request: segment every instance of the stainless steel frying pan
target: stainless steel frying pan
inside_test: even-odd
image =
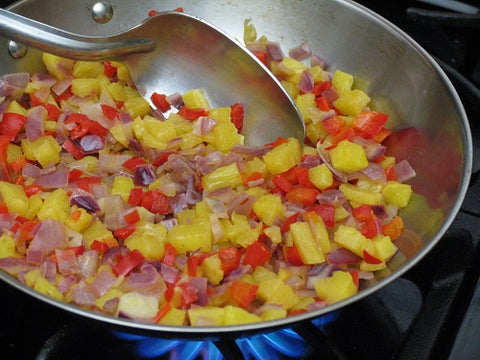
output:
[[[2,280],[43,301],[68,311],[114,325],[178,336],[212,337],[272,329],[319,316],[357,301],[393,281],[418,262],[434,246],[451,224],[459,209],[467,188],[471,172],[472,150],[470,131],[466,115],[458,96],[442,70],[424,50],[403,32],[379,16],[354,2],[346,0],[224,0],[186,0],[182,2],[167,0],[113,0],[104,2],[67,0],[24,0],[10,7],[12,11],[71,32],[88,35],[108,35],[117,33],[141,22],[150,9],[162,11],[182,6],[185,11],[204,19],[241,41],[243,37],[243,21],[250,18],[259,33],[279,42],[287,50],[307,41],[315,52],[325,59],[331,69],[338,68],[353,74],[362,82],[377,108],[391,114],[390,127],[398,132],[390,144],[394,155],[410,160],[418,173],[413,185],[420,193],[402,213],[408,229],[397,245],[401,249],[390,262],[388,269],[353,297],[322,309],[276,321],[229,327],[172,327],[143,323],[100,315],[65,303],[61,303],[33,291],[5,273],[0,272]],[[39,52],[29,48],[22,57],[21,48],[0,37],[0,73],[27,71],[34,72],[42,70]],[[414,126],[422,136],[413,137],[403,130]]]

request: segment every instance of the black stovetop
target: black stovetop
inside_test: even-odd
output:
[[[286,359],[302,358],[349,359],[444,359],[480,359],[480,239],[480,178],[478,171],[480,164],[480,126],[478,121],[480,112],[480,50],[475,30],[480,26],[480,18],[448,11],[417,1],[388,2],[381,0],[357,1],[385,17],[409,34],[437,59],[449,76],[463,101],[470,120],[474,141],[474,172],[469,190],[461,210],[450,228],[432,251],[405,275],[373,294],[332,314],[286,329],[243,338],[216,342],[189,342],[150,338],[117,332],[95,321],[82,318],[39,301],[5,284],[0,282],[0,359],[135,359],[159,359],[163,358],[194,359],[235,359],[239,358]],[[468,1],[469,5],[480,6],[480,1]],[[12,1],[0,1],[0,6],[4,7]],[[442,10],[442,14],[434,13],[432,18],[432,11]]]

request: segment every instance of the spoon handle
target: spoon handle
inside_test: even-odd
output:
[[[134,38],[121,40],[111,41],[109,37],[103,37],[83,36],[64,31],[0,8],[0,35],[10,39],[21,43],[58,56],[80,60],[105,60],[114,58],[118,56],[134,53],[151,51],[155,46],[155,42],[150,39],[144,39]]]

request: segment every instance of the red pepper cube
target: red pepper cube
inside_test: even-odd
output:
[[[237,280],[232,283],[229,288],[229,294],[232,300],[236,303],[241,307],[245,309],[249,306],[256,296],[257,291],[259,287],[258,285]]]
[[[150,98],[153,104],[159,109],[163,112],[167,112],[171,107],[170,103],[168,102],[166,98],[166,94],[161,94],[154,92],[151,96]]]
[[[17,113],[7,113],[9,112],[3,114],[2,120],[0,123],[0,133],[3,135],[9,137],[12,141],[24,126],[27,120],[27,116]]]
[[[220,249],[218,253],[221,263],[221,267],[225,275],[238,268],[240,261],[241,253],[237,248],[231,247],[226,247]]]
[[[133,269],[143,262],[145,258],[143,256],[136,248],[120,259],[117,263],[112,270],[117,276],[121,275],[125,276],[129,274]]]
[[[361,136],[365,138],[370,139],[378,135],[383,128],[387,121],[389,116],[383,113],[376,111],[364,111],[356,115],[352,123],[352,126],[356,133]]]
[[[250,265],[254,267],[265,264],[271,257],[272,255],[265,244],[261,242],[257,241],[251,244],[252,245],[247,246],[244,259],[244,265]]]
[[[234,124],[238,131],[241,131],[244,121],[244,108],[242,104],[237,103],[235,104],[230,106],[231,110],[230,119],[233,124]]]
[[[131,225],[135,224],[136,223],[140,220],[140,216],[137,210],[135,209],[124,216],[125,220]]]

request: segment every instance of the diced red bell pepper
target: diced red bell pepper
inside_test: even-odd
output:
[[[133,233],[136,228],[134,225],[129,225],[127,226],[122,228],[116,229],[113,233],[113,235],[117,238],[121,240],[125,240],[126,239]]]
[[[287,262],[295,266],[305,265],[304,264],[297,247],[295,246],[283,246],[283,253]]]
[[[48,118],[54,121],[58,121],[59,118],[62,113],[62,112],[57,106],[53,104],[48,103],[44,105],[46,109],[48,114]]]
[[[142,166],[147,164],[146,163],[141,157],[132,157],[124,162],[122,165],[124,167],[134,172],[138,166]]]
[[[140,220],[140,216],[137,210],[135,209],[124,216],[124,217],[128,224],[132,225],[136,223]]]
[[[316,212],[322,219],[324,223],[327,228],[334,228],[335,226],[335,208],[333,205],[327,204],[318,204],[316,205],[311,207],[310,210],[312,210]]]
[[[110,120],[113,121],[114,119],[119,117],[119,111],[115,108],[106,104],[101,104],[102,111],[104,116]]]
[[[105,137],[108,132],[108,129],[107,129],[100,124],[99,122],[95,121],[90,121],[89,127],[88,128],[88,132],[90,132],[92,134],[97,135],[102,138]]]
[[[263,173],[259,172],[254,172],[250,174],[243,175],[243,181],[245,186],[249,186],[250,182],[252,182],[263,178]]]
[[[12,141],[16,137],[18,133],[22,130],[27,120],[27,117],[21,114],[17,113],[7,113],[9,112],[3,114],[3,118],[0,124],[0,134],[9,137]]]
[[[43,105],[43,102],[39,99],[33,94],[31,94],[29,95],[31,106],[34,107],[38,106]]]
[[[149,17],[159,14],[159,12],[155,10],[150,10],[148,13],[148,15]]]
[[[366,263],[371,264],[378,264],[382,263],[382,261],[365,250],[363,250],[363,257]]]
[[[96,176],[89,176],[87,177],[82,177],[77,180],[77,186],[83,190],[90,192],[92,192],[92,186],[95,185],[100,184],[101,180],[101,178]]]
[[[376,111],[363,111],[354,117],[352,124],[353,128],[357,134],[367,139],[370,139],[376,136],[382,130],[388,119],[389,115]]]
[[[322,124],[326,131],[331,135],[335,135],[337,134],[345,128],[346,124],[345,120],[342,118],[338,116],[335,116],[322,120]]]
[[[299,184],[304,186],[313,188],[314,186],[310,181],[308,169],[300,166],[293,167],[298,183]]]
[[[169,313],[172,308],[172,307],[171,303],[167,302],[161,306],[158,312],[154,318],[152,322],[157,323]]]
[[[247,246],[244,259],[244,265],[250,265],[254,267],[265,264],[271,257],[272,255],[265,244],[256,240],[255,242],[248,246]]]
[[[32,240],[33,238],[32,232],[39,222],[35,220],[30,220],[32,221],[27,221],[20,225],[20,235],[19,237],[20,241],[24,241],[23,242]]]
[[[229,294],[232,300],[242,308],[246,309],[256,297],[256,294],[259,287],[258,285],[237,280],[232,283],[229,288]]]
[[[265,146],[271,146],[275,147],[288,142],[288,140],[283,137],[280,136],[273,142],[265,144]]]
[[[317,98],[319,96],[323,93],[321,92],[323,92],[333,86],[332,82],[330,81],[325,81],[323,82],[316,82],[318,83],[314,84],[313,92]]]
[[[85,115],[83,114],[77,113],[73,113],[69,115],[65,121],[65,124],[69,124],[73,123],[77,125],[74,128],[70,130],[70,136],[72,140],[74,140],[80,138],[85,135],[86,135],[89,129],[91,120]]]
[[[331,138],[332,147],[336,146],[338,143],[344,140],[350,140],[354,138],[357,135],[354,130],[350,127],[344,127],[344,128],[340,130],[337,134],[333,135]],[[327,149],[330,150],[330,149],[331,148]]]
[[[329,99],[325,97],[321,96],[320,96],[315,99],[315,102],[319,110],[320,109],[322,111],[328,111],[332,109],[333,109],[333,102]]]
[[[141,188],[132,188],[129,195],[128,202],[129,205],[135,206],[139,205],[142,199],[143,193],[143,189]]]
[[[350,272],[351,276],[352,276],[352,280],[354,284],[358,289],[359,285],[359,274],[358,270],[354,270]]]
[[[396,240],[401,234],[403,230],[404,226],[403,219],[399,216],[395,216],[389,223],[382,225],[382,234],[385,236],[389,236],[392,241]]]
[[[132,270],[144,261],[144,257],[141,252],[135,249],[120,259],[117,264],[113,266],[113,271],[117,276],[121,275],[125,276],[129,274]]]
[[[361,226],[360,231],[365,237],[370,238],[371,238],[377,235],[381,232],[381,230],[375,219],[375,216],[372,216],[372,217],[363,221]]]
[[[187,306],[195,302],[198,298],[197,293],[195,287],[188,282],[189,283],[184,283],[176,285],[181,288],[182,292],[182,304],[183,306]]]
[[[72,98],[73,94],[71,90],[71,86],[70,86],[61,94],[55,97],[55,99],[59,105],[62,100],[68,100],[71,96]]]
[[[387,181],[396,180],[398,179],[398,175],[393,165],[394,164],[387,166],[386,170],[385,168],[385,173],[387,180]]]
[[[294,223],[298,220],[300,213],[301,212],[297,212],[287,218],[284,222],[281,228],[281,230],[282,234],[288,232],[290,229],[290,225]]]
[[[166,265],[170,266],[174,266],[177,255],[177,253],[176,249],[172,244],[167,242],[165,245],[165,250],[164,255],[162,259],[162,262]]]
[[[4,135],[0,135],[0,165],[6,179],[7,179],[10,183],[11,179],[8,166],[7,155],[8,146],[11,142],[11,141],[10,137]]]
[[[90,248],[93,250],[95,250],[99,252],[99,253],[103,253],[109,249],[109,246],[103,242],[96,240],[95,240],[91,243]]]
[[[374,215],[373,211],[370,205],[364,204],[361,205],[352,209],[352,213],[355,218],[359,221],[365,221],[371,219]]]
[[[104,69],[104,74],[108,77],[110,78],[115,76],[117,73],[117,67],[113,66],[111,62],[109,61],[105,61],[104,63],[103,61]]]
[[[281,174],[276,174],[272,179],[273,183],[281,190],[285,192],[286,192],[290,191],[293,187],[292,183],[284,176]]]
[[[241,131],[244,121],[244,109],[243,104],[236,103],[236,104],[230,106],[231,110],[230,119],[233,124],[234,124],[238,131]]]
[[[76,181],[82,177],[83,173],[81,170],[75,169],[71,169],[73,170],[69,171],[68,178],[68,183]]]
[[[46,191],[45,190],[42,186],[35,184],[30,184],[32,185],[25,186],[24,189],[25,194],[29,197],[40,192]]]
[[[287,201],[296,202],[301,204],[305,206],[312,206],[316,201],[318,193],[318,189],[306,187],[302,185],[298,185],[287,192],[285,197]]]
[[[392,132],[392,131],[384,127],[385,128],[382,128],[378,134],[372,138],[372,140],[378,143],[382,143]]]
[[[187,120],[188,120],[192,121],[197,119],[202,116],[207,116],[209,112],[202,108],[190,109],[185,106],[184,106],[178,111],[178,114]]]
[[[170,213],[170,208],[167,197],[157,189],[153,189],[143,193],[142,198],[139,205],[143,207],[155,214],[160,214],[164,215]]]
[[[171,104],[166,100],[167,95],[154,92],[151,96],[151,100],[154,105],[163,112],[167,112],[171,108]]]
[[[82,152],[81,148],[76,145],[72,140],[68,139],[66,139],[62,145],[62,148],[66,150],[68,152],[77,160],[81,159],[84,157],[84,153]]]
[[[10,164],[11,168],[15,174],[18,174],[26,163],[26,159],[25,156],[22,155],[12,162]]]
[[[151,164],[154,166],[158,167],[162,165],[167,161],[169,156],[173,153],[175,152],[171,151],[165,151],[155,159],[155,161]]]
[[[221,267],[225,275],[238,268],[240,261],[241,253],[237,248],[233,247],[226,247],[220,249],[218,253],[221,263]]]
[[[192,255],[188,257],[187,262],[187,272],[189,276],[193,276],[196,277],[197,275],[197,270],[200,263],[203,259],[200,256]]]

